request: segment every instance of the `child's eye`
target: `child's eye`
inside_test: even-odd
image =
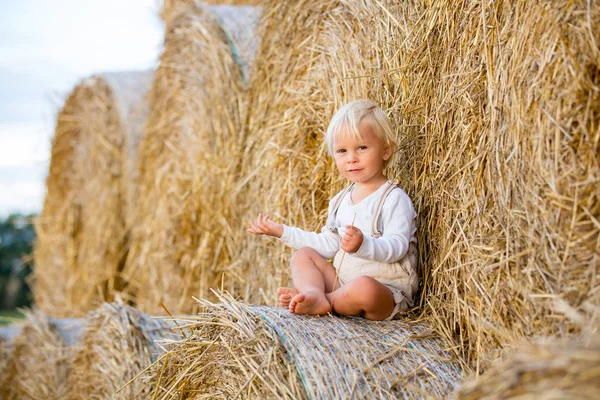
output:
[[[359,150],[363,150],[367,149],[367,146],[359,146],[358,148]]]
[[[337,152],[335,153],[342,154],[340,153],[344,153],[347,151],[344,149],[339,149],[335,151]]]

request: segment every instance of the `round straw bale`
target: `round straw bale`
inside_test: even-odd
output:
[[[324,146],[324,133],[336,109],[351,100],[371,97],[387,112],[397,128],[399,143],[398,162],[388,176],[400,178],[401,186],[410,187],[414,162],[424,114],[429,106],[436,69],[431,67],[430,59],[437,56],[437,48],[428,48],[428,25],[421,20],[427,4],[420,1],[313,1],[289,2],[270,1],[266,3],[259,33],[260,43],[250,85],[250,102],[247,139],[237,204],[245,215],[245,224],[260,212],[267,213],[280,222],[313,231],[321,228],[325,223],[328,200],[347,183],[342,181]],[[248,302],[276,302],[276,287],[289,284],[288,266],[291,250],[272,238],[252,237],[241,227],[235,237],[240,263],[236,266],[246,281],[241,294]]]
[[[153,359],[159,354],[159,349],[154,340],[168,338],[170,331],[169,324],[165,321],[154,319],[129,306],[115,303],[105,303],[97,309],[89,312],[86,318],[87,324],[80,349],[74,357],[72,371],[69,376],[69,399],[126,399],[141,398],[149,393],[149,389],[137,380],[118,391],[152,363]]]
[[[597,398],[600,391],[600,336],[597,332],[592,338],[578,338],[567,341],[549,340],[534,345],[530,344],[517,349],[505,360],[499,360],[479,378],[470,380],[460,385],[454,394],[454,398],[459,400],[492,399],[590,399]]]
[[[160,12],[160,16],[167,24],[175,19],[180,14],[188,9],[193,5],[209,4],[214,5],[260,5],[264,0],[205,0],[201,1],[195,0],[164,0],[162,8]]]
[[[50,321],[54,326],[57,330],[63,340],[64,345],[67,347],[72,347],[80,344],[85,328],[87,324],[85,320],[80,318],[66,318],[62,319],[54,318],[50,318]]]
[[[12,325],[5,327],[0,328],[0,383],[2,380],[2,375],[4,368],[8,361],[13,346],[14,340],[19,334],[21,330],[21,326],[16,324],[12,324]]]
[[[232,262],[229,241],[232,234],[231,197],[243,139],[242,127],[246,97],[243,66],[252,60],[252,33],[259,11],[254,7],[193,6],[174,20],[166,34],[164,49],[153,86],[147,134],[141,144],[139,165],[140,181],[138,225],[133,232],[131,248],[124,272],[137,307],[142,311],[155,314],[164,313],[161,302],[173,313],[190,313],[195,306],[192,295],[202,297],[208,293],[207,287],[218,287],[223,269]]]
[[[340,2],[267,2],[259,35],[261,41],[251,82],[247,143],[240,186],[245,185],[238,202],[249,220],[266,211],[281,222],[315,231],[324,225],[328,200],[343,186],[323,147],[323,135],[334,111],[349,100],[369,96],[385,109],[398,129],[399,150],[388,176],[397,179],[413,199],[418,215],[418,240],[423,290],[421,307],[442,335],[455,341],[458,357],[476,370],[497,356],[492,352],[517,337],[578,331],[565,317],[553,312],[549,304],[560,297],[578,310],[596,289],[600,249],[599,233],[600,127],[599,54],[600,3],[561,1],[551,6],[533,2],[419,1],[402,2],[361,0]],[[242,295],[250,301],[275,301],[275,287],[289,284],[288,260],[292,251],[270,238],[248,237],[240,228],[235,247],[239,249],[239,274],[248,282]]]
[[[111,298],[112,292],[119,289],[118,272],[122,268],[134,206],[135,174],[132,165],[136,158],[135,149],[141,138],[147,107],[144,98],[152,78],[152,72],[101,74],[84,80],[74,88],[58,115],[53,141],[49,173],[46,181],[47,189],[43,210],[36,224],[37,239],[34,252],[34,299],[40,308],[57,317],[81,316],[107,298]]]
[[[600,3],[561,1],[551,3],[511,2],[446,1],[427,11],[425,20],[444,34],[437,36],[435,44],[443,57],[438,60],[439,77],[435,82],[431,108],[424,123],[420,157],[415,161],[414,190],[420,214],[419,239],[427,243],[424,304],[446,336],[455,336],[456,347],[477,371],[496,356],[493,351],[521,336],[549,336],[579,331],[563,312],[555,312],[553,306],[559,299],[579,311],[598,289],[598,268],[600,264],[600,190],[600,90]]]
[[[300,316],[290,314],[286,309],[263,306],[247,306],[226,295],[220,297],[221,303],[200,302],[206,311],[191,319],[182,332],[187,338],[172,344],[165,354],[154,366],[152,385],[156,387],[158,398],[169,398],[175,393],[182,398],[284,398],[288,399],[311,398],[359,398],[363,399],[443,397],[449,393],[460,376],[460,372],[445,350],[441,342],[424,322],[374,322],[359,318]]]
[[[11,352],[0,378],[0,399],[52,399],[65,398],[68,389],[67,380],[75,347],[67,347],[77,345],[79,340],[76,332],[81,331],[82,320],[70,320],[59,328],[47,315],[38,310],[25,311],[27,321],[23,323],[20,333],[15,337]],[[68,344],[62,336],[61,332],[67,333]]]
[[[10,348],[15,337],[18,336],[22,328],[21,324],[14,323],[10,325],[0,328],[0,343],[7,344]]]
[[[11,346],[7,343],[3,341],[0,341],[0,383],[1,381],[4,368],[8,360],[8,358],[10,354]]]

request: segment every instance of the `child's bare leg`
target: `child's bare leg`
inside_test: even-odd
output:
[[[277,291],[280,306],[287,307],[289,307],[292,298],[298,294],[299,294],[298,290],[294,288],[284,287],[280,287]]]
[[[292,275],[292,279],[295,289],[299,292],[291,300],[289,306],[290,312],[300,314],[323,315],[331,311],[331,306],[325,294],[331,291],[336,277],[335,270],[332,265],[325,260],[315,251],[309,248],[302,248],[296,252],[291,262]]]
[[[372,320],[384,320],[390,316],[395,306],[393,295],[389,288],[371,277],[365,276],[361,276],[347,283],[339,289],[329,295],[334,311],[338,314],[346,316],[361,314],[366,318]]]

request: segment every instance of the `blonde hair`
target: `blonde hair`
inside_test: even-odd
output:
[[[329,154],[333,156],[335,141],[340,135],[350,135],[355,138],[361,137],[358,127],[360,123],[363,119],[368,122],[373,129],[375,133],[393,153],[397,147],[396,138],[390,121],[385,112],[374,102],[368,99],[358,99],[350,102],[341,107],[334,115],[327,129],[325,140]]]

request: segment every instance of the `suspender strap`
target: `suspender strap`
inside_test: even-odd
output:
[[[393,189],[397,187],[393,182],[389,182],[387,187],[381,197],[375,211],[372,223],[372,237],[377,238],[383,234],[382,229],[380,229],[379,222],[382,209],[385,201],[387,197]]]
[[[342,201],[349,192],[353,189],[355,184],[353,183],[345,189],[336,199],[330,215],[328,216],[327,225],[328,229],[334,233],[338,233],[334,225],[337,212],[340,206]]]
[[[397,187],[393,182],[388,182],[387,186],[380,198],[375,211],[372,223],[372,231],[371,235],[376,238],[380,237],[383,233],[379,223],[383,206],[386,199],[393,189]],[[335,220],[337,213],[342,201],[348,193],[350,193],[354,187],[354,183],[353,183],[343,191],[335,200],[335,202],[327,221],[327,226],[330,231],[337,233],[337,229],[335,227]]]

